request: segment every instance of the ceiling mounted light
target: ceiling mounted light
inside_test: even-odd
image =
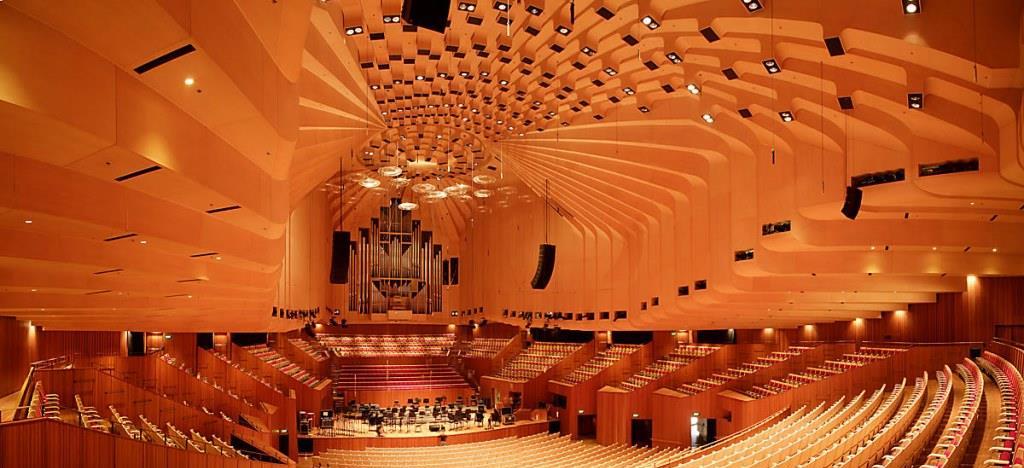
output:
[[[636,92],[635,90],[630,87],[625,87],[624,89],[623,87],[623,92],[627,95],[631,96],[635,94]]]
[[[439,200],[444,199],[448,197],[448,195],[445,191],[441,190],[435,190],[424,195],[424,200]]]
[[[402,174],[402,169],[397,166],[384,166],[378,169],[378,173],[382,176],[387,177],[396,177]]]
[[[667,52],[666,56],[672,63],[677,64],[681,63],[682,59],[680,55],[679,55],[675,52]]]
[[[476,4],[467,2],[459,2],[458,6],[458,10],[462,11],[471,12],[475,11],[476,9]]]
[[[422,75],[417,75],[415,79],[419,81],[421,81],[425,79],[426,78]]]
[[[396,15],[384,15],[383,18],[384,23],[396,24],[400,22],[400,16]]]
[[[543,10],[539,7],[535,5],[528,5],[526,9],[526,11],[532,15],[536,16],[540,16],[542,14]]]
[[[902,0],[904,14],[910,15],[920,13],[921,9],[921,0]]]
[[[481,174],[473,177],[472,179],[474,183],[482,185],[487,185],[495,183],[497,180],[494,176],[487,174]]]
[[[641,113],[646,113],[650,112],[650,109],[646,106],[639,106],[638,109]]]
[[[510,83],[506,80],[499,80],[499,84],[503,86],[505,86],[509,84]]]
[[[779,114],[782,120],[787,123],[793,121],[794,119],[792,112],[788,111],[781,111],[783,112],[779,112]]]
[[[749,12],[755,12],[763,9],[763,5],[761,4],[759,0],[741,0],[746,7]]]
[[[773,74],[778,73],[782,70],[778,63],[774,58],[769,58],[762,61],[763,65],[769,74]]]
[[[556,32],[563,35],[563,36],[567,36],[571,33],[571,29],[563,25],[560,25],[555,28]]]
[[[380,180],[370,177],[365,177],[359,182],[362,187],[369,188],[375,188],[381,185]]]
[[[596,50],[593,49],[587,46],[585,46],[581,48],[581,53],[588,56],[592,56],[596,54]]]
[[[487,189],[479,189],[475,191],[474,190],[474,195],[478,198],[488,198],[492,196],[492,191]]]
[[[908,107],[912,109],[923,109],[923,93],[908,93]]]
[[[702,118],[706,123],[711,124],[715,121],[712,115],[708,113],[706,113],[702,115]]]
[[[502,1],[497,1],[493,4],[494,8],[500,11],[508,11],[510,6],[508,2]]]
[[[432,192],[436,191],[437,187],[435,185],[428,182],[422,182],[416,184],[412,186],[412,191],[420,194]]]
[[[609,67],[604,68],[604,70],[603,70],[607,75],[612,76],[616,76],[617,72],[614,68],[609,66]]]
[[[649,29],[654,30],[661,26],[652,16],[646,15],[639,21],[644,25]]]
[[[29,219],[24,220],[24,223],[27,224],[32,224],[33,222],[33,220]]]
[[[184,79],[183,81],[185,86],[190,87],[194,85],[195,83],[195,79],[190,76],[185,78]]]
[[[363,33],[363,28],[360,26],[352,26],[354,27],[350,27],[346,28],[345,33],[348,36],[353,36],[358,35]]]
[[[699,95],[701,91],[700,87],[694,83],[691,83],[687,85],[687,89],[691,94],[695,95]]]
[[[413,202],[403,202],[398,205],[398,209],[405,211],[410,211],[414,210],[418,208],[418,204]]]

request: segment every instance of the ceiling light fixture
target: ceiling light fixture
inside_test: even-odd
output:
[[[492,191],[488,189],[479,189],[475,191],[474,190],[474,195],[478,198],[488,198],[492,195]]]
[[[596,54],[596,50],[593,49],[587,46],[585,46],[581,48],[581,53],[588,56],[592,56]]]
[[[782,70],[778,63],[774,58],[769,58],[762,61],[763,65],[769,74],[773,74],[778,73]]]
[[[398,205],[398,209],[405,211],[410,211],[414,210],[418,208],[418,204],[413,202],[403,202]]]
[[[708,113],[706,113],[702,115],[702,119],[708,124],[710,124],[714,123],[714,119],[712,115]]]
[[[921,0],[902,0],[904,14],[911,15],[920,13],[921,9]]]
[[[386,15],[382,17],[385,24],[386,23],[396,24],[400,22],[400,17],[397,15]]]
[[[535,5],[531,5],[527,6],[526,11],[532,15],[536,16],[540,16],[542,14],[543,10],[539,7]]]
[[[367,188],[375,188],[381,185],[380,180],[370,177],[364,177],[360,182],[360,186]]]
[[[33,222],[33,220],[29,219],[24,220],[24,223],[27,224],[32,224]]]
[[[657,29],[660,25],[652,16],[647,15],[641,18],[641,23],[647,27],[648,29],[653,30]]]
[[[793,121],[794,119],[792,112],[788,111],[781,111],[783,112],[779,112],[779,114],[782,120],[787,123]]]
[[[700,87],[694,83],[691,83],[687,85],[687,89],[691,94],[695,95],[699,95],[701,91]]]
[[[476,4],[467,2],[460,2],[458,5],[458,10],[463,11],[472,12],[476,10]]]
[[[635,95],[636,91],[630,87],[626,87],[622,89],[625,94],[630,96]]]
[[[556,32],[563,35],[563,36],[567,36],[571,33],[571,29],[565,26],[560,25],[555,28]]]
[[[604,70],[603,70],[607,75],[612,76],[616,76],[617,72],[614,68],[609,66],[609,67],[604,68]]]
[[[497,1],[493,4],[494,8],[500,11],[508,11],[510,6],[508,2],[502,1]]]
[[[761,4],[759,0],[741,0],[744,4],[749,12],[755,12],[763,9],[763,5]]]
[[[363,28],[360,26],[354,26],[352,27],[346,28],[345,33],[348,36],[353,36],[358,35],[363,33]]]
[[[912,109],[923,109],[923,93],[908,93],[908,107]]]
[[[194,85],[195,83],[195,79],[190,76],[185,78],[184,79],[183,81],[185,86],[190,87]]]
[[[666,52],[666,57],[674,64],[678,64],[682,62],[682,59],[680,55],[675,52],[668,52],[667,54]]]

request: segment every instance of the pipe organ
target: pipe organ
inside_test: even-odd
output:
[[[430,314],[442,311],[442,246],[432,242],[432,233],[421,229],[421,221],[413,219],[412,212],[398,209],[399,199],[393,199],[389,206],[381,207],[379,217],[371,219],[370,228],[361,228],[350,246],[349,297],[349,310],[355,310],[362,314],[383,313],[390,311],[410,311],[417,314]]]

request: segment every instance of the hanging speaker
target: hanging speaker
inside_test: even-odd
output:
[[[331,263],[330,278],[330,284],[346,284],[348,279],[350,242],[350,233],[347,231],[333,231]]]
[[[415,26],[443,33],[447,27],[450,4],[450,0],[403,0],[402,17],[406,22]]]
[[[537,269],[531,283],[532,289],[545,289],[551,278],[553,271],[555,260],[555,245],[549,244],[540,244]]]
[[[857,187],[847,187],[846,192],[846,197],[841,211],[843,215],[852,220],[856,219],[860,209],[862,200],[862,190]]]

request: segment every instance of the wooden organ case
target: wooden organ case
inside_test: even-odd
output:
[[[349,279],[349,310],[355,310],[362,314],[380,314],[402,312],[417,314],[431,314],[442,311],[442,246],[432,242],[432,232],[422,230],[421,221],[414,219],[411,211],[402,210],[398,206],[401,200],[393,198],[388,206],[381,207],[379,217],[371,219],[370,228],[360,228],[357,237],[351,242]]]

